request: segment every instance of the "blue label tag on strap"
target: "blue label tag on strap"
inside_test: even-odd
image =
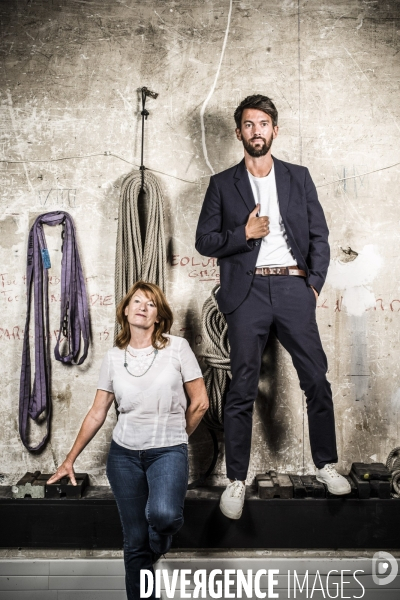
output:
[[[43,264],[44,268],[48,269],[51,268],[50,256],[47,248],[43,248],[41,251]]]

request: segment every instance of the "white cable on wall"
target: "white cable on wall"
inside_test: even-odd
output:
[[[230,0],[230,4],[229,9],[227,25],[224,38],[222,49],[218,66],[214,81],[209,93],[204,102],[201,108],[200,113],[200,117],[202,137],[202,142],[203,152],[206,163],[211,171],[212,174],[216,174],[212,166],[209,161],[208,156],[206,144],[205,133],[204,116],[205,110],[215,90],[221,67],[222,62],[224,55],[227,42],[230,25],[232,9],[233,0]]]

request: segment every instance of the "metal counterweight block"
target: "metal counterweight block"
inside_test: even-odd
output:
[[[288,475],[278,474],[274,471],[270,471],[264,474],[257,474],[256,479],[259,498],[264,499],[280,498],[285,499],[293,498],[293,485]]]
[[[304,485],[300,476],[296,475],[289,475],[291,481],[293,486],[293,497],[299,499],[301,499],[306,498],[307,494],[306,489]]]
[[[37,478],[40,476],[40,471],[37,471],[33,473],[28,472],[21,478],[15,486],[12,486],[12,491],[14,498],[44,498],[45,496],[44,483],[39,483]]]
[[[374,480],[379,481],[390,481],[391,474],[388,468],[382,463],[373,463],[369,464],[365,463],[352,463],[351,470],[361,479],[368,481]]]
[[[81,498],[83,491],[89,483],[88,475],[85,473],[79,473],[75,474],[77,486],[72,485],[69,478],[64,478],[57,482],[51,485],[47,484],[47,480],[51,477],[51,474],[42,474],[39,470],[34,473],[27,472],[21,480],[16,485],[12,487],[13,498]]]
[[[315,498],[326,498],[326,489],[323,483],[318,482],[315,475],[306,475],[301,477],[301,479],[306,491],[306,497]]]
[[[388,481],[370,480],[371,497],[375,498],[386,499],[391,499],[391,483]]]
[[[293,485],[293,497],[298,499],[307,498],[326,498],[326,489],[324,485],[316,479],[316,475],[306,475],[302,476],[294,475],[289,475]]]
[[[75,486],[71,483],[70,479],[66,477],[50,485],[46,483],[51,475],[41,475],[45,480],[45,498],[80,498],[84,490],[89,483],[88,473],[76,473],[75,477],[77,485]]]
[[[351,469],[350,476],[357,486],[359,498],[362,499],[367,499],[371,497],[383,499],[390,499],[390,487],[391,473],[383,463],[374,463],[370,464],[364,463],[353,463]]]
[[[312,475],[306,475],[302,476],[294,475],[290,475],[290,478],[293,484],[294,493],[294,497],[299,499],[304,498],[326,498],[326,490],[325,486],[321,482],[317,481],[316,476]]]
[[[350,473],[350,477],[353,481],[356,486],[359,499],[369,499],[371,495],[371,489],[369,481],[362,479],[352,470]]]

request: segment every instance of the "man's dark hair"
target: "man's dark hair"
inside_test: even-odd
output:
[[[243,111],[248,108],[257,109],[263,111],[271,117],[273,127],[277,126],[278,122],[278,112],[276,108],[271,99],[267,97],[260,94],[256,94],[247,97],[242,101],[236,109],[234,113],[234,117],[236,124],[236,126],[239,130],[241,127],[241,123]]]

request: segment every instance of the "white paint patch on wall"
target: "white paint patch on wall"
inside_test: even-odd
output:
[[[392,408],[394,412],[400,411],[400,388],[398,388],[394,394],[391,401]]]
[[[354,316],[360,316],[364,313],[366,309],[374,307],[376,302],[375,296],[371,288],[371,284],[378,274],[383,262],[381,257],[373,245],[366,245],[353,262],[343,263],[339,260],[332,261],[328,272],[327,283],[335,289],[343,291],[342,307],[347,314]]]

